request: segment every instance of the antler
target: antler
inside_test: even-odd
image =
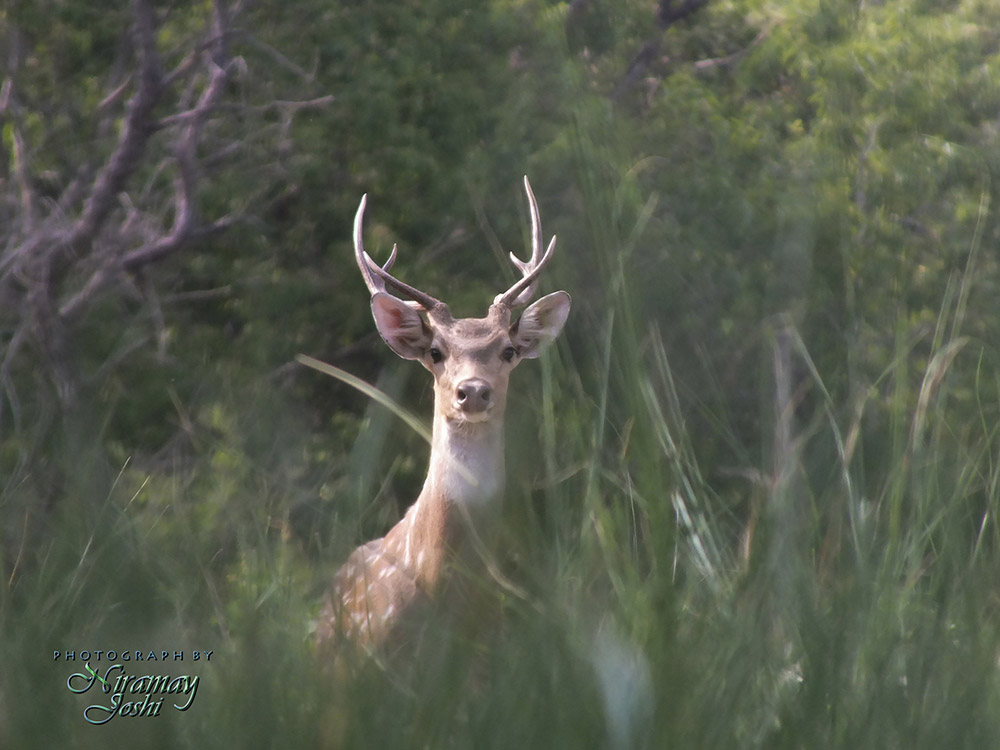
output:
[[[544,254],[541,253],[542,237],[539,209],[527,177],[524,176],[524,184],[530,207],[532,231],[532,253],[529,261],[522,261],[510,252],[510,257],[513,263],[522,273],[522,278],[506,291],[494,298],[494,305],[501,305],[511,308],[526,305],[535,294],[537,286],[537,277],[550,260],[556,243],[556,235],[553,236]]]
[[[387,293],[386,288],[387,282],[397,290],[409,296],[414,302],[406,302],[415,308],[428,311],[444,306],[443,302],[397,279],[388,273],[397,256],[397,245],[394,246],[390,255],[384,266],[379,266],[363,249],[362,232],[363,217],[367,201],[367,193],[362,198],[354,221],[354,243],[356,259],[361,273],[370,292],[373,296],[377,293]]]

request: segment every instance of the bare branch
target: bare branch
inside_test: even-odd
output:
[[[207,224],[193,229],[189,227],[185,232],[172,231],[171,233],[148,245],[127,253],[122,259],[121,265],[124,270],[130,271],[159,260],[178,249],[182,243],[203,239],[211,235],[219,233],[243,221],[243,217],[236,215],[227,215]]]
[[[307,71],[280,52],[269,45],[261,41],[249,33],[243,32],[240,37],[253,47],[263,52],[272,58],[278,65],[294,74],[307,83],[312,83],[315,78],[315,74]]]
[[[133,0],[136,44],[140,65],[136,93],[130,101],[119,143],[104,169],[99,174],[81,215],[68,238],[67,245],[72,247],[82,240],[93,236],[112,208],[115,195],[119,192],[140,161],[141,154],[154,129],[153,110],[164,94],[162,69],[156,45],[154,13],[148,0]]]
[[[8,76],[4,80],[2,85],[0,85],[0,116],[5,113],[9,106],[11,98],[11,93],[13,86],[13,82],[12,78]]]
[[[296,113],[301,110],[324,107],[330,105],[336,100],[332,94],[311,99],[295,101],[277,100],[260,105],[248,106],[229,104],[219,104],[215,110],[238,110],[244,112],[262,113],[276,110]],[[201,112],[200,108],[196,108],[166,116],[160,119],[156,126],[162,129],[185,123],[199,116]]]
[[[114,107],[123,97],[132,81],[132,76],[128,75],[125,79],[119,86],[106,95],[104,99],[97,105],[97,112],[102,113]]]
[[[672,0],[660,0],[657,10],[657,17],[658,32],[656,36],[645,43],[637,55],[633,58],[625,75],[614,88],[611,95],[612,100],[619,101],[636,86],[643,77],[651,63],[660,56],[665,34],[673,24],[688,17],[707,4],[709,0],[685,0],[675,8]]]
[[[106,74],[105,95],[89,108],[97,148],[67,175],[57,175],[62,190],[44,201],[37,189],[31,156],[41,147],[31,142],[31,131],[19,125],[17,60],[9,63],[0,84],[0,107],[11,126],[11,167],[0,207],[10,218],[0,246],[0,302],[5,319],[0,359],[0,429],[16,407],[13,374],[27,359],[28,348],[64,405],[72,403],[80,386],[91,382],[95,370],[81,371],[76,360],[75,328],[101,296],[142,299],[150,331],[136,346],[158,343],[160,355],[165,354],[165,320],[154,275],[143,273],[146,267],[194,243],[249,219],[240,209],[206,219],[199,215],[199,195],[206,170],[246,144],[234,136],[210,142],[209,136],[227,131],[211,129],[213,121],[228,112],[252,113],[279,112],[283,129],[298,111],[332,104],[332,95],[297,101],[278,101],[254,106],[226,103],[228,86],[244,61],[231,57],[232,15],[242,6],[229,0],[212,0],[209,18],[196,38],[183,41],[186,46],[162,54],[158,46],[160,18],[152,0],[131,0],[132,23],[123,36],[116,60]],[[110,357],[101,367],[114,367],[119,360]],[[173,61],[168,72],[163,60]]]
[[[182,247],[191,237],[198,224],[195,200],[199,174],[197,149],[205,123],[222,94],[228,78],[225,39],[226,10],[220,1],[214,4],[210,43],[201,47],[204,55],[208,55],[209,79],[198,98],[195,107],[188,112],[173,148],[176,172],[173,182],[174,220],[168,233],[118,257],[107,258],[91,276],[81,289],[60,307],[59,315],[67,319],[75,314],[122,271],[134,271],[142,266],[160,259]],[[202,229],[200,235],[215,232],[233,225],[234,217],[224,217]],[[158,126],[150,122],[150,131]]]
[[[31,185],[26,162],[25,147],[21,133],[20,128],[15,126],[12,130],[13,142],[13,162],[14,172],[21,198],[21,207],[23,218],[23,231],[28,232],[33,231],[36,223],[36,208],[35,193]]]
[[[204,42],[195,49],[188,53],[176,67],[165,75],[164,81],[165,85],[169,86],[173,85],[176,81],[184,77],[194,69],[199,61],[201,55],[207,46],[207,42]]]
[[[204,289],[199,289],[175,293],[168,295],[163,298],[163,304],[167,305],[186,304],[192,302],[201,302],[213,300],[227,299],[233,296],[234,287],[230,284],[219,287]]]
[[[22,324],[15,332],[6,346],[3,358],[0,362],[0,384],[4,388],[7,395],[7,400],[10,404],[12,418],[17,424],[18,418],[18,401],[10,375],[11,368],[15,359],[28,336],[27,326]],[[4,434],[4,400],[0,398],[0,434]]]
[[[738,62],[767,37],[773,27],[769,26],[760,31],[751,43],[745,48],[727,56],[707,59],[695,62],[693,66],[698,71],[709,69],[716,67],[727,67]]]

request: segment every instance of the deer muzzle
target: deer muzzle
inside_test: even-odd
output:
[[[491,386],[482,379],[472,378],[459,383],[455,391],[455,402],[459,409],[466,415],[476,415],[486,413],[493,404],[493,392]]]

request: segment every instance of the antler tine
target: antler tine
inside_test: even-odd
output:
[[[371,259],[364,250],[362,232],[363,218],[367,200],[367,194],[363,194],[354,220],[354,245],[356,260],[366,285],[373,296],[377,293],[385,291],[385,284],[380,279],[376,279],[371,270]]]
[[[512,308],[526,305],[534,295],[537,278],[551,258],[556,242],[556,236],[553,236],[545,253],[537,265],[530,269],[528,273],[503,294],[497,296],[494,301],[494,305],[502,305]]]
[[[390,274],[385,270],[392,264],[388,261],[385,268],[379,266],[365,253],[366,257],[371,264],[371,270],[385,281],[401,292],[410,297],[418,306],[424,310],[429,311],[439,307],[443,307],[445,303],[418,289],[399,280]],[[390,261],[394,261],[394,257],[390,255]]]
[[[531,218],[532,240],[532,251],[529,261],[522,261],[510,252],[510,257],[513,263],[522,273],[522,278],[509,289],[495,298],[494,303],[514,307],[526,305],[535,294],[538,276],[550,259],[557,239],[554,235],[543,256],[542,251],[542,235],[538,205],[526,175],[523,180],[528,199]]]
[[[409,305],[428,311],[443,305],[441,301],[393,277],[388,271],[395,262],[398,248],[394,245],[389,258],[383,266],[379,266],[368,254],[363,247],[362,230],[363,218],[367,200],[367,193],[362,198],[354,221],[354,243],[356,259],[361,273],[370,292],[373,296],[377,293],[386,293],[386,283],[410,297],[414,302],[406,301]]]
[[[539,208],[527,177],[528,176],[524,176],[524,185],[529,202],[532,234],[532,254],[530,260],[526,263],[521,261],[511,252],[510,256],[516,267],[524,273],[528,272],[530,268],[538,263],[542,254],[542,237]]]

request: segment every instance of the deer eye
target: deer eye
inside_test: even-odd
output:
[[[437,364],[443,360],[444,356],[440,349],[436,347],[430,347],[429,354],[433,363]]]
[[[503,360],[508,362],[512,361],[516,353],[515,347],[509,346],[502,351],[501,356]]]

